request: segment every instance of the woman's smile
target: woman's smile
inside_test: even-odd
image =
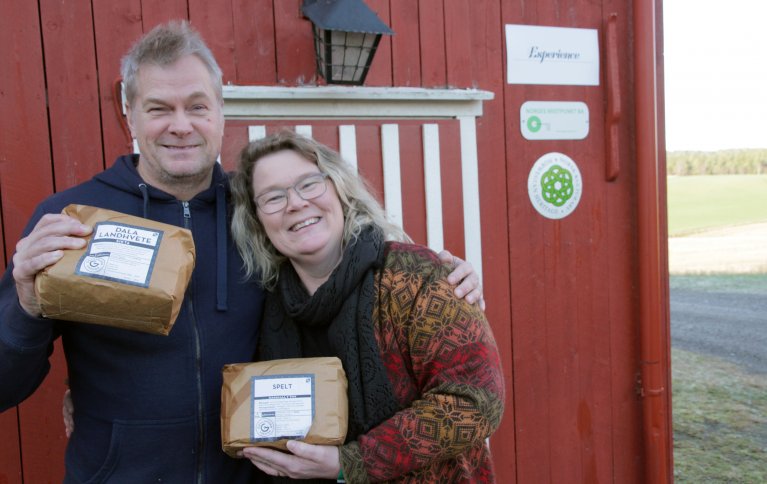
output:
[[[303,228],[309,226],[319,223],[320,219],[319,217],[313,217],[311,218],[306,220],[302,222],[300,222],[294,225],[289,229],[292,231],[298,231]]]

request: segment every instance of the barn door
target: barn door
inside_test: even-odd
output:
[[[648,304],[637,290],[644,270],[654,261],[638,259],[642,245],[638,204],[656,205],[659,199],[639,198],[642,169],[657,170],[657,158],[643,161],[638,158],[636,113],[643,108],[656,112],[658,97],[638,98],[640,66],[635,53],[643,48],[655,55],[655,24],[638,25],[638,12],[655,11],[657,1],[590,1],[534,2],[507,0],[503,2],[506,57],[505,111],[509,120],[506,125],[508,179],[516,442],[518,482],[657,482],[658,468],[650,469],[649,464],[661,462],[667,472],[670,460],[668,414],[649,432],[643,434],[643,405],[652,398],[668,407],[668,379],[646,391],[645,366],[664,362],[645,358],[642,324],[642,308],[663,312],[662,297]],[[655,450],[663,454],[659,462],[646,448],[646,436],[656,435]],[[646,240],[658,247],[664,240],[657,224]],[[659,85],[653,57],[645,84]],[[659,318],[656,339],[661,342],[668,329]],[[657,144],[641,147],[658,155]],[[657,116],[649,129],[658,132]]]

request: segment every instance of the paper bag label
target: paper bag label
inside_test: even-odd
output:
[[[252,377],[252,419],[251,438],[254,442],[304,438],[309,431],[313,420],[315,409],[314,374],[291,374],[289,375],[273,375]]]
[[[78,275],[108,280],[148,288],[163,233],[158,230],[150,230],[140,227],[112,222],[100,222],[95,224],[93,236],[90,241],[85,253],[78,263],[74,272]]]

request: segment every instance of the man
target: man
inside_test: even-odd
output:
[[[33,393],[47,374],[54,340],[61,336],[67,362],[76,430],[71,434],[66,453],[66,482],[246,482],[253,478],[253,466],[246,460],[229,459],[221,450],[219,413],[222,366],[227,363],[253,361],[264,295],[256,280],[245,280],[241,259],[229,237],[228,179],[216,161],[222,143],[224,124],[220,68],[202,39],[185,23],[173,23],[155,28],[136,43],[122,61],[122,74],[126,87],[128,120],[132,135],[137,139],[141,154],[121,156],[112,167],[87,182],[49,197],[36,208],[0,285],[0,411],[16,405]],[[82,248],[91,228],[59,213],[69,203],[93,205],[191,229],[198,258],[179,316],[169,336],[158,336],[97,325],[69,323],[42,318],[34,290],[34,275],[61,258],[64,250]],[[475,273],[455,291],[467,293],[469,300],[482,300]],[[464,264],[452,275],[458,279],[472,270]]]

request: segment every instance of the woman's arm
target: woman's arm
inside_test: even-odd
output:
[[[499,355],[489,324],[480,308],[454,296],[452,287],[446,279],[448,269],[437,265],[429,251],[406,249],[390,256],[381,279],[379,313],[376,317],[379,346],[397,397],[405,408],[352,443],[341,447],[341,462],[348,482],[356,482],[364,474],[371,480],[388,480],[461,454],[474,447],[484,445],[484,441],[498,427],[503,410],[504,388]]]

